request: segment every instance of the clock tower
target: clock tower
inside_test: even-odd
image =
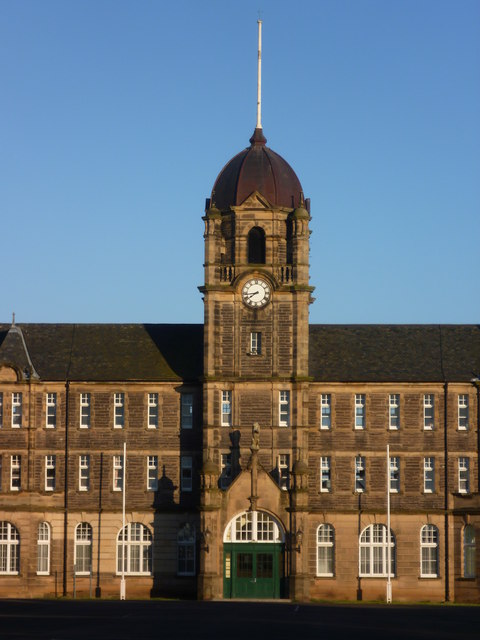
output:
[[[223,169],[217,179],[207,204],[205,216],[205,285],[201,287],[205,304],[205,355],[204,370],[206,379],[239,379],[306,378],[308,374],[308,307],[313,289],[309,284],[309,201],[304,199],[301,185],[295,173],[283,158],[268,148],[261,128],[256,128],[248,148],[236,155]]]
[[[222,590],[222,539],[227,521],[243,506],[251,512],[262,508],[278,515],[285,541],[296,518],[288,515],[292,507],[295,464],[306,462],[308,443],[308,366],[309,306],[313,289],[309,283],[309,201],[305,199],[299,179],[289,164],[267,146],[258,114],[256,127],[247,147],[226,164],[218,176],[206,204],[204,241],[205,245],[204,284],[200,289],[204,297],[203,469],[202,474],[202,529],[214,533],[220,544],[203,557],[199,586],[201,598],[216,597]],[[223,578],[224,597],[227,589],[226,568]],[[255,448],[251,443],[253,424],[255,428]]]

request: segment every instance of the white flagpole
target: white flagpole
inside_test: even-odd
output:
[[[387,443],[387,579],[386,602],[391,604],[392,600],[391,568],[391,535],[390,512],[390,465],[389,446]]]
[[[258,57],[257,80],[257,118],[256,129],[262,129],[261,118],[261,61],[262,39],[262,21],[258,19]]]
[[[123,453],[123,463],[122,494],[122,534],[123,538],[122,543],[122,573],[120,589],[120,600],[125,600],[126,596],[125,571],[125,565],[126,557],[125,559],[126,543],[126,533],[125,528],[126,524],[125,519],[125,508],[126,486],[126,442],[124,442]]]

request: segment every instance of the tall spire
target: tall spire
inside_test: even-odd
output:
[[[258,25],[258,63],[257,86],[257,118],[256,129],[262,129],[261,118],[261,60],[262,38],[262,22],[260,19],[257,21]]]

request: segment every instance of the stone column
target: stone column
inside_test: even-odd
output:
[[[219,569],[222,565],[220,556],[222,531],[219,530],[219,512],[221,504],[221,493],[218,487],[219,469],[209,457],[204,464],[201,473],[200,518],[199,571],[197,580],[198,592],[198,599],[205,600],[221,597],[222,593],[222,575]]]
[[[294,465],[292,471],[293,486],[290,493],[291,503],[291,549],[290,597],[295,600],[304,601],[309,600],[310,588],[310,580],[308,572],[308,551],[307,546],[308,522],[307,518],[308,508],[308,465],[299,459]]]

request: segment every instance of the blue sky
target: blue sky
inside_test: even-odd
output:
[[[480,319],[480,5],[479,0],[241,0],[128,1],[124,0],[0,0],[0,56],[2,87],[0,106],[0,203],[3,280],[0,301],[0,321],[8,323],[14,310],[18,322],[203,322],[203,305],[197,286],[203,282],[203,207],[219,171],[232,156],[247,146],[256,118],[256,46],[258,9],[263,21],[262,121],[268,145],[292,164],[311,203],[311,284],[316,287],[309,317],[316,323],[478,323]]]

